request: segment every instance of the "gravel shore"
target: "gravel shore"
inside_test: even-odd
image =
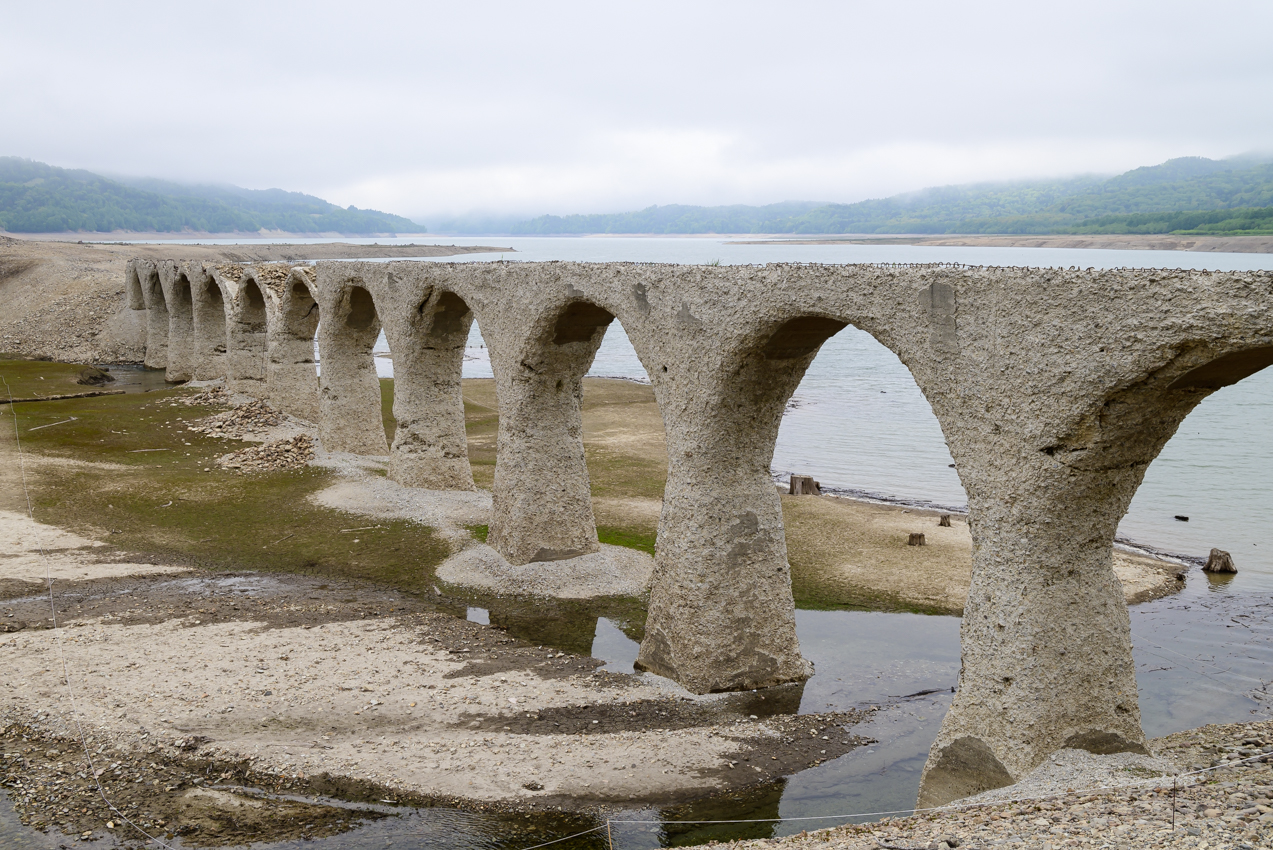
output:
[[[1151,741],[1150,748],[1164,766],[1179,769],[1179,774],[1165,777],[1143,776],[1153,770],[1127,763],[1117,789],[1094,788],[1120,771],[1072,771],[1070,789],[1055,789],[1044,771],[996,794],[1007,799],[978,802],[991,794],[943,810],[807,832],[785,838],[744,841],[719,846],[748,850],[800,848],[811,850],[875,850],[882,847],[915,850],[997,847],[1042,850],[1076,847],[1143,849],[1164,847],[1227,850],[1251,850],[1273,847],[1273,721],[1240,724],[1206,726]],[[1084,754],[1089,764],[1102,759]]]

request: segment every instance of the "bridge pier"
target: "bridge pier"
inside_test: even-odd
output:
[[[193,378],[195,361],[194,342],[194,311],[190,282],[184,269],[169,261],[164,264],[161,280],[166,277],[165,299],[169,307],[168,353],[165,380],[172,383],[188,381]]]
[[[487,542],[513,564],[558,560],[600,551],[582,437],[582,383],[613,315],[589,302],[568,303],[543,334],[526,339],[526,326],[538,327],[518,316],[508,316],[503,324],[482,325],[497,385],[499,416],[492,516]]]
[[[441,490],[476,490],[468,457],[461,378],[464,351],[473,316],[467,304],[454,293],[426,287],[408,297],[394,299],[394,308],[382,310],[385,331],[394,362],[394,390],[393,413],[397,425],[390,452],[389,477],[405,486]]]
[[[170,317],[158,271],[152,263],[140,261],[135,267],[147,312],[146,333],[146,348],[144,362],[145,367],[151,369],[167,369],[169,353],[169,336]]]
[[[997,498],[978,498],[972,506],[974,571],[961,625],[962,666],[957,694],[925,766],[918,806],[934,806],[1017,781],[1056,750],[1068,747],[1099,753],[1146,752],[1140,717],[1128,613],[1121,584],[1112,569],[1112,535],[1126,507],[1068,487],[1055,493],[1002,491]]]
[[[268,398],[265,362],[270,308],[263,288],[249,270],[241,273],[231,308],[228,324],[227,369],[226,382],[228,391],[244,393],[261,398]]]
[[[286,281],[274,321],[267,336],[267,383],[271,403],[276,409],[312,422],[319,422],[319,382],[315,357],[315,341],[320,315],[317,302],[311,292],[312,284],[305,270],[293,270]]]
[[[381,456],[389,454],[383,421],[380,383],[375,369],[373,349],[381,327],[372,297],[360,279],[348,279],[331,286],[320,286],[320,310],[323,318],[319,326],[320,381],[319,422],[320,439],[326,451]]]
[[[197,380],[213,380],[225,377],[227,342],[225,295],[214,275],[196,264],[189,264],[186,269],[192,288],[193,322],[193,377]]]

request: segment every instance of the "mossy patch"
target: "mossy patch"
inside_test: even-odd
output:
[[[0,364],[0,400],[6,401],[11,397],[16,399],[90,392],[100,388],[78,384],[76,378],[85,365],[33,360],[2,360]],[[108,383],[103,389],[112,389]]]
[[[382,521],[366,531],[342,531],[370,525],[364,519],[313,504],[308,498],[333,480],[330,472],[314,469],[244,475],[216,468],[214,459],[243,445],[188,430],[188,424],[215,411],[205,407],[190,407],[178,402],[179,390],[20,405],[18,426],[25,451],[91,463],[40,464],[41,473],[31,479],[36,519],[112,543],[116,549],[212,569],[277,571],[363,579],[414,592],[426,591],[433,581],[433,571],[449,553],[449,547],[429,528],[405,521]]]

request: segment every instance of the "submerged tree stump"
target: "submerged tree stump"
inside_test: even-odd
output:
[[[908,541],[908,546],[921,546],[926,545],[925,536],[923,533],[910,533]]]
[[[1213,548],[1206,563],[1203,567],[1204,571],[1212,573],[1236,573],[1237,570],[1230,554],[1226,551]]]
[[[951,515],[945,514],[940,516],[938,524],[939,527],[951,527]]]
[[[821,495],[820,484],[810,476],[802,475],[792,475],[790,479],[790,486],[789,493],[792,495]]]

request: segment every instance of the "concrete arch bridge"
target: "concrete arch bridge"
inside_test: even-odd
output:
[[[780,506],[769,468],[783,408],[825,340],[849,324],[868,332],[907,365],[938,418],[970,500],[974,572],[963,620],[960,687],[924,769],[920,802],[933,805],[1014,781],[1063,746],[1104,753],[1144,750],[1126,606],[1110,562],[1115,531],[1148,466],[1190,411],[1209,394],[1273,363],[1273,273],[1157,270],[1067,270],[952,266],[788,265],[710,267],[617,263],[324,262],[308,268],[137,261],[128,266],[124,316],[145,340],[145,362],[174,380],[225,378],[228,385],[318,424],[326,450],[390,456],[390,477],[412,488],[471,489],[460,385],[464,341],[475,318],[488,345],[498,394],[499,424],[489,543],[514,565],[572,557],[599,549],[581,435],[582,380],[611,321],[620,320],[651,379],[666,431],[669,465],[646,633],[637,663],[700,693],[764,687],[807,678],[811,671],[798,646]],[[394,358],[396,435],[387,446],[371,347],[383,327]],[[322,358],[321,382],[312,361],[315,332]]]

